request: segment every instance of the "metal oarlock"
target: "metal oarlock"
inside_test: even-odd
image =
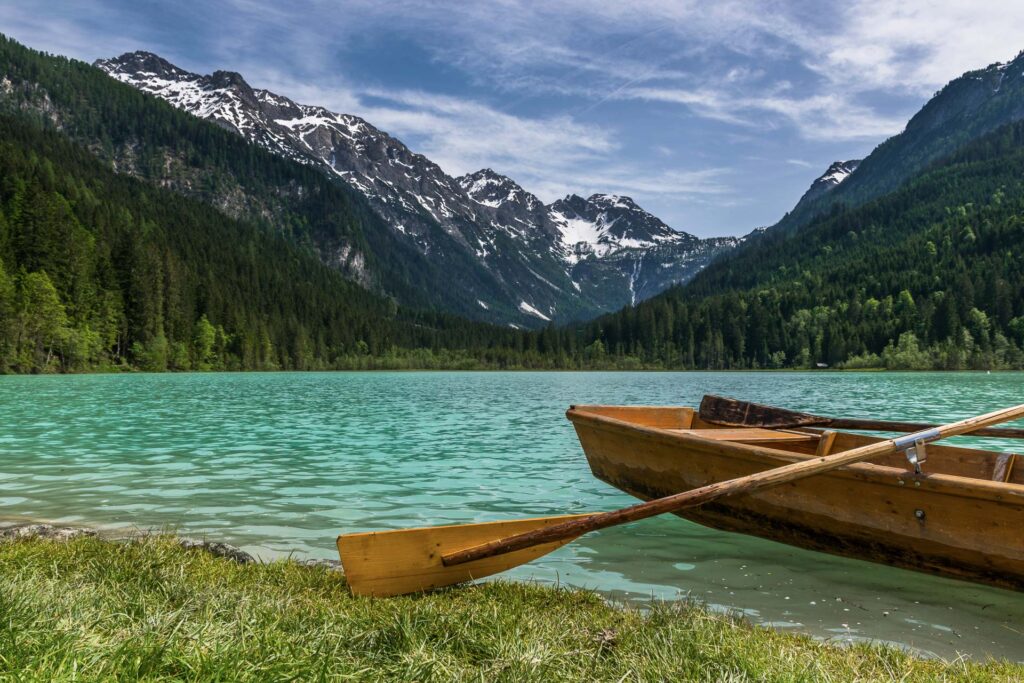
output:
[[[922,474],[921,464],[927,461],[926,443],[938,439],[940,436],[938,429],[932,429],[927,431],[911,434],[894,439],[893,441],[898,450],[903,450],[908,461],[914,468],[915,473],[919,475]]]
[[[919,440],[911,447],[906,449],[905,454],[909,463],[913,466],[916,474],[922,474],[921,464],[927,461],[927,457],[925,441]]]

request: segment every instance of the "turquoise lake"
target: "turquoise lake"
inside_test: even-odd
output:
[[[29,518],[115,530],[162,529],[234,543],[264,559],[285,556],[335,558],[334,538],[343,532],[613,509],[636,501],[592,477],[564,410],[572,403],[695,405],[706,391],[830,415],[949,421],[1024,401],[1024,375],[1017,373],[428,373],[424,372],[44,376],[0,378],[0,514],[8,523]],[[951,658],[959,653],[1024,660],[1024,595],[800,550],[744,536],[717,532],[670,515],[592,534],[506,576],[594,589],[617,601],[644,602],[690,597],[746,616],[753,622],[843,641],[876,639]],[[987,448],[1011,448],[1014,443],[985,440]]]

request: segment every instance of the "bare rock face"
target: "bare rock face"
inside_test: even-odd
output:
[[[58,541],[66,541],[81,537],[90,537],[98,535],[95,530],[83,527],[65,527],[42,523],[27,523],[0,529],[0,541],[8,541],[34,538]]]
[[[835,161],[828,168],[825,173],[816,179],[801,198],[799,202],[809,203],[831,191],[848,178],[860,165],[861,160],[855,159],[846,161]]]

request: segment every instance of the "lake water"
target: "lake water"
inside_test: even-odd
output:
[[[927,420],[954,419],[1024,402],[1024,377],[1020,374],[652,373],[284,373],[0,377],[0,515],[115,528],[167,528],[237,544],[258,556],[336,557],[334,538],[344,532],[613,509],[636,501],[592,477],[564,410],[572,403],[695,405],[706,391],[825,414]],[[669,515],[593,534],[506,576],[585,587],[625,602],[691,596],[719,609],[741,612],[754,622],[838,640],[880,639],[949,658],[959,653],[1024,660],[1024,595],[800,550],[744,536],[714,531]]]

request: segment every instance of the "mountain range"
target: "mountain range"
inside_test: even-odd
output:
[[[149,52],[133,52],[94,63],[109,75],[194,115],[213,122],[285,158],[317,167],[360,192],[387,226],[426,259],[436,259],[439,252],[458,251],[482,285],[475,296],[476,310],[454,307],[457,312],[480,319],[522,327],[590,318],[634,303],[690,279],[714,257],[735,247],[741,240],[731,237],[704,239],[673,229],[625,196],[598,194],[585,198],[572,195],[547,205],[509,178],[488,168],[454,179],[436,164],[362,118],[296,102],[266,90],[252,88],[238,73],[219,71],[207,76],[188,72]]]
[[[817,363],[879,367],[1024,367],[1024,270],[1018,249],[1024,241],[1024,58],[966,73],[939,91],[903,129],[863,159],[834,162],[779,223],[720,243],[677,232],[625,196],[568,196],[548,205],[493,168],[454,178],[367,122],[250,89],[238,74],[191,75],[146,52],[96,67],[34,51],[0,36],[0,171],[0,371],[33,372],[119,366],[152,369],[422,367],[662,367],[681,368],[812,367]],[[591,317],[621,303],[619,311]]]

